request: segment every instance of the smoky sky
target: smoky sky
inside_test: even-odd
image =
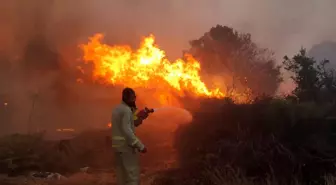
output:
[[[175,58],[182,55],[182,50],[187,48],[190,40],[199,38],[213,26],[218,24],[230,26],[239,31],[251,33],[253,40],[263,47],[267,47],[274,51],[280,64],[284,55],[292,56],[302,47],[310,48],[315,44],[328,40],[336,41],[336,25],[334,20],[336,16],[334,9],[336,5],[336,0],[246,0],[128,0],[83,0],[79,1],[57,0],[48,4],[43,1],[14,0],[10,1],[1,0],[1,43],[0,51],[5,52],[16,53],[25,40],[32,31],[32,21],[36,15],[36,7],[44,10],[44,15],[40,15],[46,23],[45,31],[51,43],[60,50],[74,46],[80,42],[86,41],[87,37],[98,32],[106,34],[111,42],[136,45],[141,37],[153,33],[156,37],[159,46],[164,49],[169,58]],[[286,90],[291,84],[288,80],[281,88]]]

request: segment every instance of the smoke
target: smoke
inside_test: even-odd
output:
[[[113,1],[103,0],[93,1],[85,0],[80,3],[64,1],[55,1],[49,5],[45,3],[44,8],[50,6],[46,20],[49,33],[62,35],[63,39],[57,37],[54,42],[60,43],[87,37],[89,33],[103,32],[121,42],[137,42],[136,37],[140,37],[151,32],[158,36],[159,42],[169,55],[179,56],[181,49],[187,46],[189,40],[199,37],[211,27],[217,24],[229,25],[243,32],[250,32],[257,42],[276,51],[281,58],[283,54],[292,54],[301,46],[310,47],[314,44],[323,40],[332,40],[336,39],[334,34],[336,27],[332,24],[334,15],[333,8],[336,4],[334,0],[323,0],[319,1],[309,0],[282,1],[270,0],[259,0],[253,1],[243,0],[239,1],[217,0],[202,1],[198,0],[176,0],[168,1],[146,0],[141,1],[133,0],[121,0]],[[11,19],[6,19],[11,28],[18,29],[18,20],[25,23],[25,27],[30,27],[29,21],[34,15],[34,3],[25,3],[17,0],[2,3],[8,13],[5,15]],[[34,2],[42,4],[39,0]]]
[[[327,67],[334,68],[335,70],[336,66],[336,52],[335,54],[336,48],[336,42],[329,41],[325,41],[314,45],[308,52],[308,55],[318,61],[321,61],[326,59],[330,61],[330,65],[326,66]]]
[[[11,69],[6,71],[7,76],[2,73],[0,88],[1,94],[11,94],[11,99],[16,102],[16,110],[21,115],[15,115],[16,121],[27,122],[32,104],[31,98],[36,90],[41,91],[35,110],[41,115],[35,115],[35,119],[42,120],[38,125],[50,125],[55,124],[67,126],[72,122],[80,126],[108,122],[112,105],[119,102],[119,91],[93,86],[79,87],[71,80],[78,74],[68,68],[78,65],[77,59],[81,56],[78,44],[86,42],[88,37],[95,33],[100,32],[106,34],[107,42],[114,44],[129,44],[136,46],[140,38],[150,33],[154,33],[161,48],[166,51],[169,58],[173,59],[182,56],[182,50],[188,48],[188,41],[199,38],[213,26],[219,24],[231,26],[239,31],[251,33],[253,38],[260,46],[272,49],[281,63],[283,55],[291,55],[298,51],[301,46],[309,48],[313,45],[324,40],[336,40],[333,8],[336,4],[335,0],[293,0],[256,0],[252,1],[246,0],[237,1],[221,0],[167,0],[103,0],[62,1],[46,1],[40,0],[28,1],[16,0],[6,1],[2,0],[1,5],[0,28],[0,46],[1,68]],[[45,51],[37,52],[34,56],[48,52],[57,60],[58,65],[46,64],[46,62],[56,61],[47,57],[31,59],[41,63],[28,63],[25,68],[23,63],[27,61],[27,47],[37,37],[43,38]],[[292,86],[290,81],[286,81],[279,91],[288,91]],[[59,104],[63,101],[72,102],[71,106],[48,106],[55,103]],[[114,95],[114,99],[106,98]],[[101,101],[98,105],[97,98]],[[34,41],[39,43],[43,41]]]

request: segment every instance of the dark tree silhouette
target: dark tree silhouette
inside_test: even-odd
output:
[[[253,42],[250,34],[239,33],[231,28],[230,27],[217,25],[218,26],[212,28],[205,35],[198,39],[190,42],[191,48],[188,52],[192,53],[201,63],[203,73],[219,74],[225,76],[225,83],[232,88],[239,91],[244,91],[248,88],[251,89],[254,96],[261,95],[259,94],[273,95],[281,82],[280,67],[276,65],[273,53],[267,49],[259,48],[256,43]]]
[[[327,69],[326,66],[329,62],[328,60],[324,60],[318,63],[314,58],[307,56],[306,49],[302,48],[299,53],[291,59],[286,55],[283,62],[285,70],[286,70],[292,73],[291,77],[297,86],[293,92],[294,95],[301,101],[312,101],[317,102],[334,100],[336,89],[335,71],[332,69]]]

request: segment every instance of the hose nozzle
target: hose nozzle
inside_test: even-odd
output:
[[[153,113],[154,111],[154,109],[150,108],[152,109],[145,107],[145,111],[148,113]]]

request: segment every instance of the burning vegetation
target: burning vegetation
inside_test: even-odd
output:
[[[197,97],[220,98],[229,97],[240,102],[246,101],[250,98],[245,94],[237,92],[228,92],[218,87],[210,90],[202,80],[200,73],[201,69],[201,64],[191,54],[185,54],[183,58],[175,60],[173,63],[166,58],[164,51],[159,49],[155,42],[155,37],[152,35],[144,38],[139,48],[135,52],[128,46],[110,46],[101,42],[103,35],[97,34],[90,38],[90,42],[80,46],[84,52],[84,60],[88,63],[92,63],[93,67],[93,73],[92,71],[93,79],[103,84],[129,86],[135,88],[154,88],[158,90],[164,90],[181,97],[185,96],[187,94]]]

